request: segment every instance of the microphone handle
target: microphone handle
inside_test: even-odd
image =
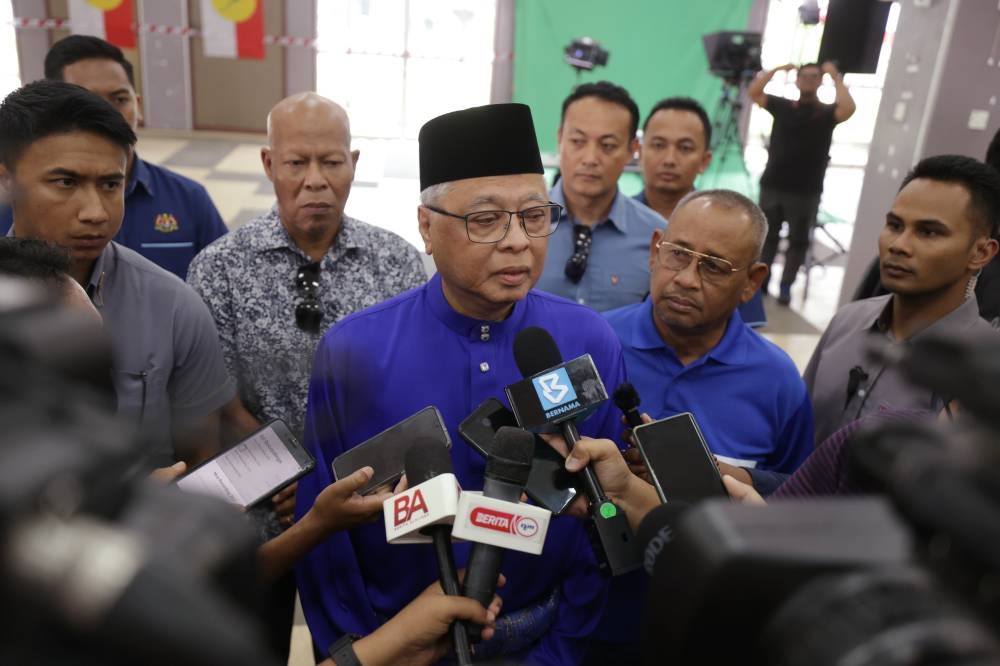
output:
[[[453,596],[459,596],[460,592],[451,544],[449,527],[438,526],[431,529],[434,549],[439,572],[439,578],[445,594]],[[471,652],[467,629],[464,623],[457,621],[452,623],[451,630],[456,656],[457,663],[461,666],[471,666],[472,662]]]
[[[582,478],[585,492],[589,501],[592,505],[606,502],[607,498],[592,468],[589,465],[579,472]],[[562,431],[569,450],[573,449],[580,438],[578,430],[574,420],[569,420],[561,424]]]
[[[488,609],[494,595],[505,549],[495,546],[474,542],[471,548],[464,583],[464,596],[477,600]],[[483,496],[519,504],[522,488],[516,484],[486,477],[484,485]],[[469,634],[478,640],[482,629],[479,625],[468,623]]]
[[[643,425],[643,422],[640,413],[636,407],[632,407],[623,412],[628,426],[633,429],[638,426]]]

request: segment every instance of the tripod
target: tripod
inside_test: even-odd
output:
[[[751,194],[753,189],[751,179],[743,158],[743,142],[740,133],[740,121],[744,106],[743,100],[746,87],[753,75],[752,72],[745,72],[737,76],[724,78],[719,98],[713,113],[713,138],[711,148],[717,158],[714,163],[715,175],[715,185],[717,185],[720,174],[724,173],[724,168],[733,148],[738,151],[739,163],[745,177],[747,194]]]

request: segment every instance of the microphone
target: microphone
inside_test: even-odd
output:
[[[555,342],[547,331],[538,327],[529,327],[519,332],[514,343],[514,357],[520,371],[527,379],[505,388],[508,398],[522,426],[535,427],[558,424],[570,450],[581,439],[574,420],[584,413],[591,411],[608,397],[591,358],[587,354],[565,364]],[[641,564],[641,558],[625,513],[606,496],[593,469],[589,465],[578,474],[589,501],[590,527],[589,535],[601,570],[615,576],[638,568]],[[526,414],[528,423],[521,421]]]
[[[614,391],[613,400],[616,405],[623,413],[627,423],[630,428],[634,428],[643,424],[638,408],[640,404],[640,397],[632,384],[628,382],[624,382]]]
[[[678,523],[692,506],[685,502],[671,502],[662,504],[649,512],[640,524],[637,534],[637,542],[641,545],[644,555],[643,565],[648,575],[652,576],[657,561],[663,549],[673,541],[676,535]]]
[[[405,455],[404,467],[408,482],[418,486],[435,478],[444,475],[453,477],[452,464],[448,449],[438,441],[427,437],[418,437]],[[421,531],[431,536],[435,553],[442,588],[447,595],[458,596],[460,592],[451,544],[451,526],[439,523],[424,527]],[[472,662],[467,629],[462,622],[453,622],[451,630],[458,663],[464,666],[469,666]]]
[[[846,398],[844,407],[846,410],[851,400],[857,393],[863,397],[863,393],[858,392],[862,382],[867,382],[869,375],[862,367],[856,365],[849,370]]]
[[[517,504],[530,474],[534,451],[534,435],[519,428],[503,426],[496,433],[491,454],[487,457],[483,496]],[[472,545],[464,583],[464,595],[480,602],[484,607],[488,607],[493,597],[504,551],[501,547],[476,542]],[[477,635],[480,629],[475,627],[472,632]]]

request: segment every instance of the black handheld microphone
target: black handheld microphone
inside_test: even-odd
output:
[[[533,434],[519,428],[503,426],[496,432],[492,452],[487,458],[483,496],[519,504],[522,492],[531,472],[535,443]],[[485,607],[489,606],[495,590],[504,551],[501,547],[480,543],[473,543],[464,580],[464,596],[476,599]],[[477,637],[480,628],[469,628],[472,635]]]
[[[627,423],[630,428],[634,428],[643,424],[638,408],[641,402],[640,397],[632,384],[628,382],[624,382],[614,391],[613,400],[616,405],[623,413]]]
[[[440,441],[424,437],[416,439],[405,455],[404,467],[409,485],[416,486],[442,474],[453,474],[449,450]],[[449,525],[440,524],[427,527],[423,531],[432,537],[442,590],[448,595],[457,596],[461,594],[457,577],[451,542],[451,529]],[[472,664],[470,647],[466,626],[460,622],[454,622],[451,627],[457,662],[463,666],[468,666]]]
[[[590,404],[598,386],[606,401],[607,395],[591,361],[586,356],[588,374],[592,369],[593,376],[577,381],[570,369],[571,364],[578,364],[579,358],[564,364],[558,347],[548,331],[538,327],[529,327],[518,333],[514,345],[514,357],[519,369],[526,380],[507,389],[507,393],[515,412],[519,416],[531,410],[524,408],[527,402],[537,411],[540,405],[546,420],[552,424],[558,424],[570,451],[580,439],[574,418]],[[641,556],[625,513],[606,496],[593,469],[589,465],[578,473],[589,502],[591,542],[601,570],[615,576],[641,567]],[[569,397],[563,389],[572,390],[580,399],[567,403],[567,411],[558,406],[547,409],[556,397],[566,401]],[[536,395],[526,397],[511,389],[524,384],[534,385]]]

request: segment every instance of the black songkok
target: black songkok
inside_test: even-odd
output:
[[[471,178],[544,172],[530,110],[525,104],[507,103],[475,107],[438,116],[424,124],[419,133],[420,190],[442,183]]]

